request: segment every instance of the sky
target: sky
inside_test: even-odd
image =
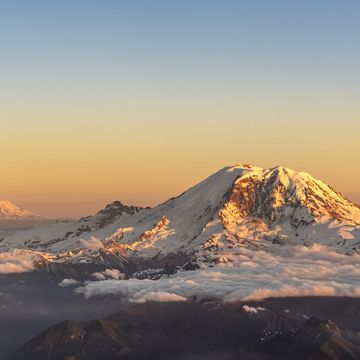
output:
[[[54,217],[77,217],[94,213],[112,200],[120,200],[128,204],[152,206],[180,193],[222,167],[238,163],[248,163],[268,168],[279,164],[309,173],[331,185],[354,201],[360,202],[360,21],[360,2],[353,0],[286,1],[282,0],[116,0],[0,0],[0,197],[35,212]]]

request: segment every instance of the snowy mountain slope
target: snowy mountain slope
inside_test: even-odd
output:
[[[327,185],[305,173],[279,167],[264,169],[247,165],[238,165],[224,168],[182,194],[156,207],[144,209],[126,206],[119,202],[111,204],[94,216],[85,218],[72,222],[60,222],[7,236],[0,241],[0,251],[7,251],[13,248],[23,248],[46,253],[46,260],[56,262],[86,262],[129,261],[147,267],[155,266],[159,262],[163,264],[168,261],[179,264],[192,260],[199,262],[229,262],[239,247],[266,247],[268,243],[310,245],[318,243],[331,247],[337,251],[349,254],[360,252],[360,208]]]
[[[217,212],[225,200],[233,182],[245,170],[235,168],[230,171],[221,170],[204,181],[176,198],[171,199],[155,208],[151,209],[137,209],[129,211],[122,211],[106,221],[106,225],[102,227],[104,217],[107,217],[105,209],[94,216],[81,219],[75,222],[60,222],[28,231],[19,232],[0,241],[0,251],[6,251],[12,248],[26,248],[46,252],[49,260],[61,262],[92,262],[111,255],[117,257],[122,261],[124,256],[130,258],[155,257],[160,253],[165,254],[182,252],[182,247],[191,241]],[[167,231],[163,228],[169,226],[165,220],[163,225],[155,226],[166,217],[172,220],[171,229],[176,228],[176,235],[173,230]]]
[[[31,220],[44,219],[44,217],[42,216],[31,213],[30,212],[15,205],[8,201],[3,200],[5,201],[0,201],[0,220]]]
[[[121,217],[128,218],[139,212],[143,208],[123,205],[121,202],[115,201],[93,216],[89,216],[76,221],[65,221],[59,220],[48,225],[22,231],[18,231],[12,234],[0,237],[0,252],[7,251],[13,249],[28,249],[37,253],[42,252],[41,261],[46,260],[56,262],[80,262],[95,261],[94,257],[98,256],[100,251],[103,247],[101,241],[95,238],[93,234],[99,234],[99,238],[102,234],[107,234],[112,231],[112,225]]]

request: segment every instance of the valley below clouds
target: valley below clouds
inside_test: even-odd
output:
[[[171,316],[178,321],[183,318],[183,306],[195,306],[195,314],[206,309],[220,309],[218,315],[222,318],[228,310],[233,311],[231,317],[244,313],[252,317],[254,324],[271,321],[272,317],[294,316],[307,321],[312,316],[332,319],[354,332],[355,340],[358,341],[358,323],[355,319],[359,302],[360,290],[360,280],[359,255],[343,255],[321,245],[314,245],[310,247],[296,246],[281,246],[272,244],[262,249],[239,248],[237,254],[229,255],[227,263],[201,265],[200,269],[192,271],[180,271],[172,275],[165,275],[156,280],[146,279],[125,279],[119,270],[109,268],[102,271],[90,273],[86,281],[73,278],[54,278],[54,274],[48,274],[43,271],[27,271],[27,259],[21,251],[3,255],[3,261],[7,264],[20,264],[26,271],[21,273],[14,271],[7,274],[0,274],[0,317],[2,321],[0,325],[0,347],[2,351],[0,359],[4,359],[27,341],[51,326],[65,320],[85,321],[107,317],[122,311],[136,311],[152,318],[148,321],[156,323],[163,316],[164,310],[174,312]],[[206,320],[216,316],[216,312],[212,310],[206,315]],[[195,320],[188,325],[196,330],[198,325]],[[201,359],[200,355],[190,355],[189,359]],[[235,333],[231,328],[227,330],[233,337]],[[224,357],[214,356],[220,359],[226,358],[226,351]],[[210,346],[211,342],[207,339],[206,344]],[[216,331],[216,326],[212,326],[212,331]],[[184,316],[189,316],[187,309]],[[168,309],[170,302],[173,307]]]

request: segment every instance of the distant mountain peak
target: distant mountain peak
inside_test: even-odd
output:
[[[117,212],[120,214],[124,212],[126,213],[133,214],[143,209],[142,207],[133,206],[129,206],[117,200],[107,205],[106,206],[105,208],[99,211],[99,213],[103,214],[109,212]]]
[[[45,217],[35,214],[32,213],[15,205],[11,202],[7,200],[0,200],[0,220],[29,220],[44,219]]]

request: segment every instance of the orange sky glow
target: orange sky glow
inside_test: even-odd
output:
[[[154,205],[178,194],[223,167],[238,163],[248,163],[267,168],[279,165],[307,172],[331,185],[354,201],[360,202],[360,91],[359,2],[300,1],[296,2],[282,1],[215,1],[85,1],[31,2],[23,0],[4,4],[0,13],[1,50],[0,69],[0,197],[34,212],[54,217],[77,217],[94,213],[113,200],[138,205]]]

